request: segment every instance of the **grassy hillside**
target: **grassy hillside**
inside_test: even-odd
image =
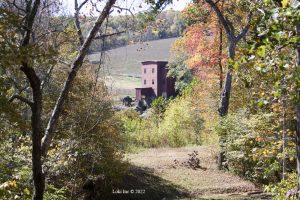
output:
[[[142,61],[151,60],[168,60],[169,56],[169,51],[172,44],[177,38],[169,38],[171,39],[166,39],[147,42],[130,45],[124,47],[118,48],[105,52],[104,66],[102,69],[102,73],[103,77],[105,77],[107,84],[112,91],[114,95],[120,97],[128,95],[134,96],[135,92],[134,87],[140,87],[141,81],[140,82],[141,64]],[[90,62],[94,63],[96,67],[99,62],[100,57],[100,53],[94,53],[89,55]]]

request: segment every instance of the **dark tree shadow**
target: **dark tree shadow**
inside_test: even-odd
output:
[[[124,176],[122,182],[112,188],[110,192],[98,193],[96,187],[95,190],[96,190],[92,198],[85,198],[91,200],[103,200],[101,199],[110,200],[154,200],[188,198],[189,194],[186,189],[174,184],[155,175],[151,169],[147,168],[143,168],[135,166],[130,166],[127,175]]]

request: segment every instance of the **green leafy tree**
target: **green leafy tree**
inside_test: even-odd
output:
[[[258,92],[254,95],[255,103],[260,107],[271,107],[279,103],[278,111],[282,114],[281,119],[283,120],[282,127],[283,152],[286,152],[288,137],[288,124],[292,122],[295,115],[297,119],[296,126],[296,149],[299,149],[299,122],[298,115],[299,97],[298,93],[299,87],[299,58],[298,54],[299,48],[297,45],[299,42],[299,23],[300,17],[299,8],[300,4],[299,1],[268,1],[258,4],[260,12],[255,20],[256,27],[251,39],[248,43],[249,50],[246,53],[247,56],[241,59],[243,64],[253,66],[263,81],[258,85],[263,92]],[[285,176],[287,166],[285,157],[282,157],[283,172],[282,176]],[[298,162],[297,170],[299,174],[299,150],[297,150],[297,156]],[[248,76],[247,84],[252,84],[251,78]]]
[[[179,38],[173,45],[171,49],[171,55],[169,59],[168,67],[169,71],[168,72],[168,76],[170,76],[176,78],[175,87],[175,89],[181,93],[192,81],[193,76],[192,72],[188,67],[186,62],[188,58],[188,56],[185,49],[184,40],[183,38]]]

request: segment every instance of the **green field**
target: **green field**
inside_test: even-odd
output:
[[[103,77],[105,77],[106,82],[113,95],[117,98],[119,98],[127,95],[131,96],[135,95],[134,87],[140,87],[141,81],[140,82],[141,63],[142,61],[151,60],[163,60],[167,61],[169,57],[169,53],[171,45],[177,38],[169,38],[171,39],[166,39],[147,42],[130,45],[124,47],[118,48],[105,52],[104,66],[101,69]],[[94,53],[89,55],[89,61],[97,66],[99,62],[100,58],[100,53]]]

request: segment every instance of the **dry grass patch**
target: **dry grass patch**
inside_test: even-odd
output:
[[[263,196],[255,194],[259,189],[253,183],[244,180],[227,172],[221,171],[217,169],[217,165],[215,160],[218,150],[217,146],[190,146],[192,147],[174,148],[170,148],[150,149],[137,154],[131,154],[126,156],[132,164],[141,167],[146,167],[153,170],[153,174],[160,177],[164,180],[177,185],[189,192],[189,196],[194,199],[260,199],[264,199]],[[192,152],[197,150],[201,168],[195,170],[186,166],[182,163],[186,162],[189,158],[188,154],[192,153]]]

